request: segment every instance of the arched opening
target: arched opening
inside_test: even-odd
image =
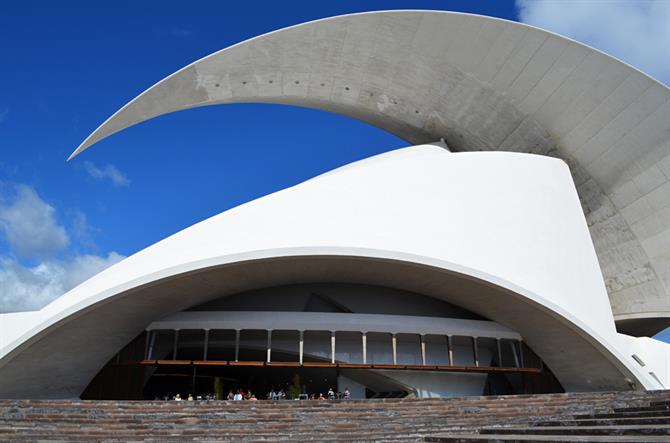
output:
[[[258,398],[313,398],[331,391],[341,397],[346,390],[351,398],[414,397],[524,393],[562,392],[562,388],[554,376],[516,332],[451,303],[415,292],[368,284],[320,282],[265,287],[217,298],[152,322],[108,363],[89,384],[82,397],[88,399],[124,398],[145,399],[171,399],[178,393],[182,398],[223,399],[241,390],[249,397],[252,393]]]
[[[133,288],[106,295],[100,301],[78,309],[77,313],[53,320],[50,325],[8,355],[0,384],[8,399],[14,395],[29,396],[32,388],[37,398],[85,396],[96,389],[85,389],[108,362],[113,365],[119,350],[135,339],[152,323],[175,314],[192,315],[187,309],[220,298],[258,289],[316,282],[333,282],[361,285],[372,285],[420,294],[457,306],[509,329],[520,335],[526,345],[540,357],[566,391],[629,389],[636,376],[597,337],[569,319],[547,307],[538,296],[488,281],[486,276],[445,263],[423,263],[421,257],[406,257],[401,254],[367,251],[364,255],[310,254],[298,255],[274,254],[265,250],[257,257],[231,258],[190,265],[179,272],[174,271],[136,283]],[[2,381],[15,379],[44,380],[47,372],[57,385],[25,384],[18,386]],[[402,376],[404,384],[415,384],[432,378],[423,372],[420,378],[409,380]],[[307,328],[305,348],[310,346],[307,331],[329,330],[321,326]],[[146,336],[143,343],[136,346],[141,355],[146,346]],[[60,356],[58,360],[39,358],[47,354]],[[360,368],[354,366],[343,368],[353,373]],[[417,392],[429,394],[424,386]],[[264,324],[253,328],[262,329],[270,327]],[[107,380],[118,376],[108,373]],[[201,329],[193,326],[178,329]],[[398,347],[403,346],[398,334]],[[225,326],[209,329],[230,329]]]

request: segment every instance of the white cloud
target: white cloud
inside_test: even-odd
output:
[[[110,180],[114,186],[123,187],[127,186],[131,183],[127,176],[112,164],[107,164],[101,168],[99,168],[93,163],[89,161],[85,161],[83,164],[87,173],[92,177],[99,180]]]
[[[15,260],[7,257],[0,258],[0,312],[12,312],[39,309],[90,277],[125,258],[115,252],[110,252],[106,257],[93,255],[81,255],[69,260],[47,260],[33,267],[26,267]]]
[[[670,85],[670,0],[516,0],[520,21],[564,35],[608,53]]]
[[[93,228],[88,224],[88,220],[85,214],[79,210],[71,210],[68,214],[71,219],[71,223],[70,228],[72,236],[82,245],[89,248],[95,248],[95,242],[93,241],[92,234],[100,230]]]
[[[18,185],[12,200],[9,204],[4,204],[6,199],[0,194],[0,230],[4,235],[10,247],[20,257],[44,257],[67,247],[69,243],[69,237],[63,227],[58,224],[55,218],[55,209],[39,197],[34,189],[25,185]]]
[[[6,239],[10,250],[6,255],[0,257],[0,312],[9,312],[38,309],[60,296],[75,286],[111,265],[123,259],[123,256],[115,252],[111,252],[104,256],[88,254],[74,256],[67,259],[55,258],[71,244],[67,230],[56,221],[54,207],[42,200],[35,190],[27,185],[20,184],[15,186],[10,196],[5,194],[6,187],[0,187],[0,230]],[[80,243],[94,246],[89,234],[91,229],[87,222],[85,214],[79,211],[72,211],[73,222],[72,227],[75,238],[79,238]],[[17,257],[40,260],[37,265],[24,265]]]

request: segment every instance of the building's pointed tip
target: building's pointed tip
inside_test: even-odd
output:
[[[77,156],[93,144],[91,140],[93,136],[97,131],[97,129],[95,132],[90,135],[71,153],[67,159],[67,163],[68,162]]]
[[[76,149],[70,154],[66,161],[68,162],[78,155],[84,149],[84,145],[83,143]]]

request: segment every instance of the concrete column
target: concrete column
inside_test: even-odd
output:
[[[197,366],[193,365],[192,366],[192,371],[191,388],[191,392],[194,398],[197,397],[196,388],[196,376]]]
[[[173,360],[176,360],[177,355],[178,341],[179,330],[174,330],[174,334],[173,353]]]
[[[525,367],[524,361],[523,346],[523,342],[521,341],[518,342],[519,346],[519,353],[520,367],[523,368]]]
[[[268,330],[267,333],[267,362],[271,362],[271,344],[272,330]]]
[[[454,366],[453,349],[452,336],[448,334],[447,338],[448,350],[448,358],[449,366]]]
[[[363,364],[367,364],[367,336],[366,332],[361,332],[362,342],[362,352]]]
[[[235,362],[239,361],[239,354],[240,334],[240,330],[238,329],[236,330],[235,343]]]
[[[420,336],[421,356],[422,361],[422,365],[426,366],[426,348],[425,337],[422,333]]]
[[[498,359],[498,363],[499,367],[503,367],[502,356],[501,346],[501,342],[500,338],[496,338],[497,349]]]
[[[147,355],[147,359],[150,361],[153,353],[153,349],[155,344],[156,334],[154,330],[150,331],[151,337],[148,351]]]
[[[331,331],[331,363],[335,363],[336,344],[335,335],[335,331]]]
[[[392,335],[391,333],[392,343],[392,348],[393,364],[396,365],[397,365],[397,338],[395,333],[393,333]]]
[[[303,362],[304,342],[304,331],[300,330],[302,331],[299,331],[299,362],[302,366]]]
[[[479,363],[478,346],[478,337],[472,337],[473,354],[475,367],[479,367]]]
[[[512,350],[515,362],[515,367],[518,368],[520,367],[519,360],[517,352],[516,347],[513,341],[510,341],[508,342]]]
[[[203,360],[206,361],[207,361],[208,355],[208,349],[209,333],[209,329],[205,329],[204,331],[205,335],[204,337],[203,354]]]
[[[145,345],[143,357],[144,359],[148,359],[148,354],[150,339],[151,332],[149,331],[145,331]]]

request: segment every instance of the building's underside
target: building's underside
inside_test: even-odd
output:
[[[366,121],[416,144],[443,141],[399,150],[361,161],[205,220],[140,252],[87,281],[38,312],[7,314],[0,317],[0,396],[15,397],[153,398],[167,392],[163,380],[188,380],[189,389],[213,390],[212,380],[254,373],[261,390],[273,384],[254,371],[298,371],[314,379],[317,369],[365,394],[410,393],[421,396],[567,390],[660,389],[670,384],[670,353],[664,344],[641,336],[654,334],[670,322],[670,92],[667,87],[611,57],[563,37],[517,23],[471,15],[425,11],[397,11],[349,15],[303,24],[264,35],[205,57],[161,81],[123,107],[84,141],[73,156],[113,133],[162,114],[204,105],[247,102],[283,103],[331,111]],[[125,370],[129,381],[125,394],[104,390]]]
[[[227,391],[242,387],[263,395],[273,389],[292,395],[292,379],[298,374],[302,396],[325,394],[331,387],[341,392],[348,388],[353,399],[413,395],[422,397],[467,395],[474,393],[497,394],[563,390],[552,374],[522,341],[518,333],[458,307],[434,298],[386,287],[353,284],[321,283],[264,288],[220,298],[153,322],[137,337],[115,355],[86,388],[81,398],[125,398],[138,399],[171,398],[175,392],[190,392],[224,398]]]

